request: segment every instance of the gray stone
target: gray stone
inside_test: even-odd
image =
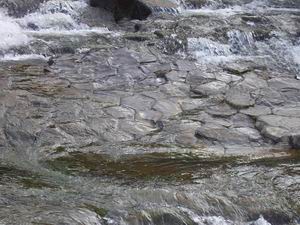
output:
[[[300,149],[300,134],[296,135],[292,135],[290,138],[290,141],[289,142],[292,147],[298,150]]]
[[[233,108],[226,104],[220,104],[220,105],[208,107],[205,111],[209,114],[217,116],[229,116],[233,115],[237,113],[237,110],[233,109]]]
[[[281,94],[281,93],[273,89],[269,88],[265,88],[257,90],[251,93],[253,94],[251,95],[255,96],[257,104],[269,106],[278,105],[284,103],[285,101],[284,97]]]
[[[121,48],[114,51],[112,57],[108,59],[110,65],[113,66],[130,65],[135,65],[137,64],[137,60],[133,57],[131,52],[126,48]]]
[[[214,73],[212,73],[204,72],[200,70],[196,70],[191,72],[187,75],[186,82],[189,84],[194,85],[199,84],[203,84],[212,81],[216,80],[216,77]]]
[[[262,139],[262,137],[258,131],[258,130],[252,128],[246,127],[239,127],[241,128],[236,128],[237,131],[247,136],[248,136],[248,138],[252,141],[256,141]]]
[[[136,52],[132,54],[135,59],[140,63],[142,64],[147,63],[152,63],[157,61],[157,59],[153,54],[147,53],[143,52],[145,53],[138,53]]]
[[[216,76],[216,80],[224,82],[228,84],[232,82],[236,82],[241,80],[244,78],[240,76],[239,76],[226,73],[222,72],[218,73]]]
[[[89,128],[90,127],[97,134],[99,139],[108,142],[116,142],[129,141],[134,139],[133,135],[125,130],[120,130],[119,120],[115,119],[107,118],[93,118],[88,121]]]
[[[255,126],[255,120],[253,119],[249,116],[241,113],[238,113],[234,115],[230,118],[231,124],[232,122],[232,127],[237,127],[235,128],[244,127],[254,128]]]
[[[171,82],[173,83],[168,83],[160,86],[159,88],[163,94],[169,95],[169,97],[185,97],[189,95],[190,88],[189,87],[189,86],[184,83],[180,82]]]
[[[249,144],[249,141],[248,134],[246,135],[242,133],[235,129],[225,128],[225,127],[213,124],[205,124],[205,125],[201,127],[196,130],[196,137],[200,138],[204,138],[213,141],[218,141],[219,143],[226,144],[234,144],[245,145]]]
[[[7,145],[7,141],[3,130],[4,129],[0,128],[0,147],[5,147]]]
[[[271,139],[276,142],[282,142],[287,143],[289,138],[289,131],[283,128],[278,127],[266,126],[261,129],[261,134],[266,137]]]
[[[191,85],[191,91],[196,94],[198,94],[201,96],[209,96],[218,94],[222,94],[225,93],[228,88],[228,86],[226,83],[219,81],[215,81],[207,83],[200,85]]]
[[[123,98],[122,97],[121,104],[122,106],[131,108],[137,111],[143,111],[147,109],[149,109],[154,105],[155,101],[154,99],[141,95],[133,95],[135,96],[131,96]]]
[[[268,115],[272,113],[271,109],[269,107],[260,105],[254,105],[256,106],[245,109],[240,110],[241,113],[251,116],[256,117],[264,115]]]
[[[174,70],[170,72],[165,75],[168,81],[177,81],[177,82],[179,81],[184,82],[186,78],[187,74],[187,72],[180,71],[176,71]]]
[[[159,131],[160,128],[155,126],[154,124],[149,121],[135,121],[121,120],[120,122],[119,120],[119,125],[120,129],[127,133],[131,135],[134,135],[134,137],[139,137],[144,136],[156,131]]]
[[[267,81],[259,77],[258,76],[258,75],[252,72],[244,75],[245,78],[235,86],[242,88],[241,89],[247,90],[251,90],[250,91],[258,89],[267,88],[268,86],[268,85]]]
[[[196,145],[198,139],[195,137],[194,132],[190,132],[188,133],[180,134],[176,135],[175,140],[177,143],[186,147],[187,145],[187,147],[191,147]]]
[[[246,90],[238,88],[231,88],[231,89],[227,91],[225,99],[226,99],[227,103],[235,107],[239,108],[243,108],[251,106],[255,104],[255,102],[252,98],[249,92]]]
[[[298,146],[297,145],[297,141],[300,134],[300,118],[298,117],[289,117],[273,115],[270,115],[266,116],[259,116],[256,125],[261,131],[262,135],[263,135],[277,142],[290,143],[292,147]]]
[[[250,67],[246,64],[244,64],[240,62],[231,62],[233,63],[228,63],[224,66],[224,70],[225,70],[233,74],[241,75],[250,71]]]
[[[135,111],[132,109],[126,108],[119,106],[115,106],[113,107],[109,107],[104,109],[105,113],[113,117],[113,118],[120,119],[134,119]]]
[[[196,115],[197,116],[194,120],[200,121],[205,124],[210,123],[208,124],[213,124],[221,126],[227,127],[227,128],[232,126],[232,122],[228,119],[227,118],[217,117],[217,118],[210,115],[205,112],[201,112]]]
[[[177,60],[175,64],[176,64],[179,71],[192,71],[197,69],[196,65],[192,62],[187,60]]]
[[[103,92],[95,92],[93,96],[92,101],[99,103],[102,107],[117,106],[120,104],[120,98],[119,96],[114,94],[115,93]]]
[[[156,122],[160,120],[162,118],[163,114],[160,112],[152,110],[147,110],[149,111],[139,111],[137,115],[137,119],[141,119],[148,120]]]
[[[162,113],[163,113],[163,118],[168,118],[172,116],[174,116],[182,112],[180,105],[176,102],[169,100],[160,100],[156,102],[156,103],[153,107],[153,109]]]
[[[272,109],[273,114],[282,116],[293,117],[300,117],[300,106],[299,104],[297,105],[288,105],[281,107],[276,107]]]
[[[293,89],[300,90],[300,81],[294,79],[286,78],[273,78],[268,81],[269,86],[274,89],[278,90],[287,89]]]
[[[258,122],[263,124],[264,125],[275,127],[279,127],[284,128],[291,131],[298,131],[300,127],[300,118],[296,117],[289,117],[273,115],[269,115],[265,116],[262,116],[258,117]]]
[[[202,99],[183,99],[185,100],[181,100],[180,103],[181,107],[183,111],[187,111],[202,110],[209,104],[206,100]]]

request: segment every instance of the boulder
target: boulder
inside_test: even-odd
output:
[[[122,19],[125,18],[143,20],[145,19],[151,14],[151,10],[149,6],[142,2],[137,0],[90,0],[90,6],[103,8],[108,11],[112,12],[115,20],[117,22]]]
[[[95,7],[99,7],[104,9],[112,13],[116,22],[124,18],[143,20],[147,18],[152,12],[176,12],[177,4],[170,0],[90,0],[90,6]]]
[[[300,118],[298,117],[291,117],[276,115],[268,115],[266,116],[262,116],[258,117],[256,125],[257,127],[261,132],[261,134],[271,139],[276,142],[289,143],[292,148],[299,148],[300,144],[299,142],[300,138]]]

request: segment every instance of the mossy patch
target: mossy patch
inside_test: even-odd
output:
[[[84,204],[84,208],[90,209],[89,210],[94,212],[101,217],[105,217],[107,215],[108,211],[108,210],[104,208],[100,208],[96,206],[89,204]]]
[[[49,168],[71,175],[91,176],[108,177],[113,177],[125,179],[135,179],[146,180],[159,179],[167,181],[171,180],[188,182],[192,181],[194,177],[210,177],[215,169],[230,165],[235,161],[233,157],[201,157],[191,154],[165,153],[151,153],[139,155],[127,155],[116,159],[104,154],[97,154],[71,153],[67,156],[63,156],[46,162]]]

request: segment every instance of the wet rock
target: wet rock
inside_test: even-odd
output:
[[[260,105],[256,105],[253,107],[251,107],[247,109],[243,109],[239,111],[242,113],[250,116],[256,117],[264,115],[268,115],[272,113],[271,109],[269,107]]]
[[[300,134],[296,135],[294,135],[290,137],[289,142],[292,147],[296,149],[300,149]]]
[[[297,140],[299,140],[300,130],[300,118],[298,117],[290,117],[274,115],[269,115],[267,116],[262,116],[258,117],[256,125],[263,135],[277,142],[289,143],[293,146],[291,147],[295,147],[299,144],[297,144]]]
[[[219,125],[211,124],[205,124],[205,125],[201,127],[196,130],[196,137],[200,138],[204,138],[213,141],[217,141],[223,144],[231,144],[248,145],[249,143],[249,137],[248,139],[249,134],[246,135],[240,132],[236,129],[232,129],[224,127]]]
[[[204,97],[214,95],[221,94],[225,93],[228,88],[228,86],[226,83],[219,81],[215,81],[207,83],[200,85],[191,85],[191,91],[194,93]]]
[[[159,131],[160,129],[159,127],[155,127],[157,126],[149,121],[134,121],[122,120],[119,125],[120,129],[129,134],[133,135],[135,138],[147,135],[153,132]]]
[[[186,82],[189,84],[195,85],[196,84],[203,84],[207,83],[211,81],[214,81],[216,78],[215,74],[211,73],[204,72],[199,70],[196,70],[189,73],[186,79]]]
[[[135,111],[131,109],[122,107],[120,106],[115,106],[113,107],[109,107],[104,109],[105,113],[113,117],[113,118],[120,119],[134,119]]]
[[[161,86],[160,87],[161,92],[163,92],[165,94],[170,96],[171,97],[185,97],[189,95],[190,90],[189,86],[184,83],[180,82],[171,82],[173,83],[168,83]]]
[[[170,72],[165,75],[168,81],[183,82],[185,81],[187,74],[187,72],[178,71],[174,71],[174,70]]]
[[[187,60],[177,60],[179,61],[175,61],[177,62],[175,63],[179,71],[192,71],[197,69],[196,65],[192,62]]]
[[[234,115],[230,118],[231,124],[232,122],[232,127],[238,128],[241,127],[255,128],[255,120],[249,116],[241,113],[238,113]]]
[[[195,137],[194,132],[190,132],[188,133],[180,134],[176,135],[175,140],[177,143],[181,145],[186,147],[186,146],[190,147],[195,146],[197,142],[197,138]]]
[[[112,56],[113,57],[109,58],[109,62],[111,66],[116,66],[116,67],[124,65],[137,65],[137,60],[133,57],[131,52],[127,49],[129,48],[121,48],[114,51]]]
[[[93,101],[99,104],[99,106],[104,107],[114,106],[118,106],[120,103],[120,98],[117,94],[113,93],[111,93],[103,91],[94,91],[94,92],[92,100]]]
[[[125,130],[120,130],[119,120],[110,118],[92,118],[87,121],[88,126],[97,134],[98,144],[102,144],[105,142],[116,142],[129,141],[134,139],[134,137],[130,133]]]
[[[136,52],[137,53],[133,53],[133,57],[141,64],[149,63],[153,63],[157,61],[156,55],[155,57],[153,54],[152,54],[145,52],[140,53]]]
[[[156,122],[160,120],[162,118],[163,114],[160,112],[152,110],[147,110],[149,111],[142,111],[138,112],[137,117],[137,119],[142,119]]]
[[[252,70],[250,68],[247,64],[244,64],[240,62],[238,63],[234,62],[232,63],[227,64],[224,66],[224,70],[230,73],[237,75],[241,75],[246,73]]]
[[[263,139],[262,138],[262,137],[258,131],[258,130],[252,128],[246,127],[239,127],[241,128],[236,128],[237,131],[247,136],[248,136],[248,137],[251,141],[255,141]]]
[[[184,100],[180,101],[180,104],[183,111],[186,112],[198,110],[203,110],[206,106],[207,108],[208,104],[207,101],[206,101],[202,99],[186,99],[188,100]]]
[[[28,148],[33,146],[36,140],[36,136],[34,134],[31,129],[26,128],[21,125],[7,125],[4,129],[4,133],[7,140],[10,145],[16,148],[20,148],[23,149],[24,147]]]
[[[225,73],[221,72],[216,75],[216,80],[224,82],[228,84],[232,82],[236,82],[242,80],[243,78],[243,77],[235,75],[234,75],[227,73]]]
[[[268,84],[266,80],[260,77],[256,74],[252,72],[250,73],[248,73],[244,74],[244,79],[236,85],[236,86],[245,90],[247,90],[251,91],[259,89],[266,88],[268,87]]]
[[[174,116],[182,112],[181,109],[180,105],[176,102],[171,100],[160,100],[156,102],[156,103],[153,107],[153,109],[162,113],[163,113],[163,118],[168,118],[172,116]]]
[[[135,96],[131,96],[123,98],[122,97],[121,104],[122,106],[131,108],[137,111],[144,111],[147,109],[149,109],[154,105],[155,101],[154,99],[141,95],[133,95]]]
[[[139,42],[143,42],[148,40],[152,40],[150,39],[154,37],[151,37],[151,34],[146,34],[142,33],[144,34],[136,33],[128,33],[124,35],[124,38],[128,40]]]
[[[297,131],[297,130],[300,126],[300,119],[296,117],[290,117],[274,115],[268,115],[266,116],[262,116],[258,117],[258,122],[268,126],[285,128],[285,129],[293,131]]]
[[[194,117],[193,120],[201,121],[202,123],[207,124],[213,124],[223,126],[228,128],[232,126],[233,124],[229,119],[220,117],[215,117],[210,115],[205,112],[199,112],[201,113],[197,114],[197,117]]]
[[[260,105],[271,106],[275,105],[279,105],[285,102],[285,99],[283,95],[279,92],[273,89],[269,88],[262,88],[264,89],[256,90],[253,93],[252,91],[252,95],[254,95],[256,99],[256,103]]]
[[[208,107],[205,111],[209,114],[216,116],[223,116],[221,117],[231,116],[237,113],[237,110],[233,109],[233,108],[226,104],[220,104],[220,105]]]
[[[288,105],[281,107],[276,107],[272,109],[273,114],[282,116],[291,117],[300,117],[300,105],[298,104],[294,105]]]
[[[255,104],[255,102],[248,91],[240,88],[232,88],[228,91],[227,91],[225,99],[226,99],[227,103],[237,108],[242,108],[249,107]]]
[[[300,81],[294,80],[296,79],[284,78],[273,78],[268,81],[269,86],[274,89],[279,90],[285,90],[283,89],[289,90],[293,89],[298,90],[300,90]]]
[[[5,147],[7,143],[5,142],[7,142],[4,132],[2,128],[0,128],[0,147]]]

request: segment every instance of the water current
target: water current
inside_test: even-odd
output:
[[[154,149],[153,152],[118,154],[108,146],[106,152],[98,154],[75,151],[60,157],[47,156],[40,160],[31,149],[24,147],[24,155],[4,150],[0,154],[0,225],[47,224],[94,225],[98,224],[175,225],[179,224],[220,225],[269,225],[300,224],[300,151],[272,152],[265,154],[222,156],[212,156],[197,150],[189,149],[179,152],[166,151],[156,152],[155,149],[168,149],[168,146],[155,145],[151,146],[140,145],[138,149]],[[216,64],[225,64],[238,60],[245,61],[254,59],[261,64],[257,67],[270,66],[278,71],[287,71],[300,79],[300,36],[298,28],[284,23],[293,18],[300,20],[300,8],[296,7],[297,3],[286,1],[231,1],[211,0],[200,6],[196,4],[180,1],[176,12],[180,18],[205,18],[208,22],[202,25],[203,35],[187,37],[187,48],[183,55],[195,59],[199,67],[213,68]],[[88,6],[84,0],[50,0],[42,4],[38,10],[21,17],[9,16],[6,8],[0,8],[0,65],[15,64],[25,61],[37,62],[42,61],[48,62],[54,54],[60,54],[61,46],[78,37],[93,42],[93,37],[104,35],[109,38],[125,35],[123,31],[108,25],[99,26],[86,23],[82,16]],[[210,26],[222,27],[215,18],[226,24],[236,20],[236,26],[227,30],[220,29],[218,34],[211,33]],[[72,44],[67,47],[73,55],[89,50],[84,47]],[[254,27],[259,23],[261,28],[252,30],[243,29],[241,23]],[[63,147],[56,147],[56,154],[64,151]],[[267,25],[271,23],[282,27],[278,29]]]

